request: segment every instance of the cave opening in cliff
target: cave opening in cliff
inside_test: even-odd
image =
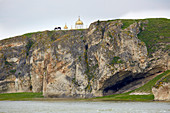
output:
[[[142,77],[134,77],[133,73],[129,71],[130,72],[119,72],[112,76],[108,79],[106,80],[103,86],[103,93],[104,97],[106,95],[118,94],[117,93],[122,91],[120,90],[126,90],[121,88],[125,87],[127,84],[131,84],[130,83],[139,79],[144,78]],[[127,89],[129,88],[128,86]]]
[[[134,85],[142,85],[144,80],[146,81],[147,80],[151,79],[151,75],[152,76],[154,77],[157,73],[161,73],[163,70],[163,69],[159,67],[156,67],[144,73],[133,73],[130,71],[122,71],[115,74],[106,80],[105,81],[102,88],[103,92],[103,95],[109,95],[123,93],[123,92],[132,90],[136,89],[136,86]]]

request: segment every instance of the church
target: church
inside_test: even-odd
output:
[[[83,23],[80,19],[80,15],[79,17],[75,24],[75,29],[84,29],[83,28]],[[66,24],[65,23],[64,29],[67,30],[68,28]],[[71,27],[71,29],[74,29],[74,28]]]
[[[75,24],[75,29],[83,29],[83,23],[80,19],[80,17],[79,17]]]

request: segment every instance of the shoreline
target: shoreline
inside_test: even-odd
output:
[[[126,102],[170,102],[170,101],[162,101],[154,100],[153,95],[130,95],[126,93],[127,94],[123,94],[113,95],[113,97],[101,97],[85,98],[46,98],[42,96],[42,93],[9,93],[11,94],[7,93],[2,93],[4,94],[0,94],[0,101],[57,101],[55,102],[64,101],[68,101],[66,102],[71,101],[69,102],[74,101],[91,102],[106,102],[113,101],[117,102],[115,101]],[[120,98],[115,98],[118,97]]]
[[[25,99],[11,100],[0,100],[1,101],[35,101],[50,102],[74,102],[72,101],[79,102],[166,102],[170,103],[170,101],[166,101],[160,100],[162,101],[156,100],[126,100],[112,99],[107,98],[103,99],[96,99],[92,98],[88,99],[76,98],[77,99],[73,98],[23,98]]]

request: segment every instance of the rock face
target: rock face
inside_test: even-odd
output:
[[[85,30],[53,31],[46,31],[39,33],[29,34],[8,39],[0,41],[0,93],[7,92],[43,92],[44,97],[67,97],[86,98],[96,96],[101,96],[126,91],[131,87],[125,87],[129,84],[137,80],[146,78],[160,72],[167,70],[170,66],[167,62],[169,56],[167,51],[157,51],[153,53],[153,57],[149,59],[146,44],[137,38],[141,28],[144,29],[147,25],[147,20],[143,21],[135,22],[125,29],[122,29],[123,24],[120,19],[114,21],[102,22],[98,21],[91,24],[89,28]],[[154,58],[160,58],[155,60],[153,61]]]
[[[164,101],[170,101],[170,83],[166,83],[162,84],[159,88],[154,88],[156,87],[152,88],[152,91],[154,95],[154,100],[164,100],[162,101],[166,100]]]

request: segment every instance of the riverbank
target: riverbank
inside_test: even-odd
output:
[[[23,93],[10,93],[10,94],[8,93],[0,94],[0,101],[91,101],[95,102],[100,101],[128,101],[145,102],[153,102],[154,100],[154,95],[150,94],[151,95],[129,95],[129,93],[119,94],[107,96],[91,98],[84,99],[80,98],[44,98],[42,94],[43,93],[37,93],[25,92]],[[170,101],[162,101],[165,102],[170,102]]]
[[[155,85],[161,78],[165,77],[169,77],[170,75],[170,70],[168,70],[163,73],[158,75],[153,79],[151,80],[147,83],[141,87],[132,91],[125,93],[121,94],[117,94],[100,97],[97,97],[85,99],[75,98],[44,98],[42,93],[25,92],[19,93],[6,93],[0,94],[0,101],[6,100],[17,101],[50,101],[73,101],[77,100],[82,101],[154,101],[154,96],[151,91],[153,86],[155,86]],[[136,95],[136,94],[140,94],[141,95]],[[168,81],[166,82],[169,82],[169,78]]]
[[[122,94],[113,95],[109,96],[99,97],[84,99],[74,98],[44,98],[42,94],[43,93],[37,93],[26,92],[22,93],[10,93],[0,94],[0,101],[6,100],[15,101],[73,101],[77,100],[82,101],[153,101],[154,97],[153,95],[129,95],[128,93]]]
[[[44,98],[42,93],[38,93],[26,92],[23,92],[19,93],[6,93],[0,94],[0,101],[5,100],[17,101],[24,100],[33,100],[37,98],[39,99],[42,98],[43,99]]]

